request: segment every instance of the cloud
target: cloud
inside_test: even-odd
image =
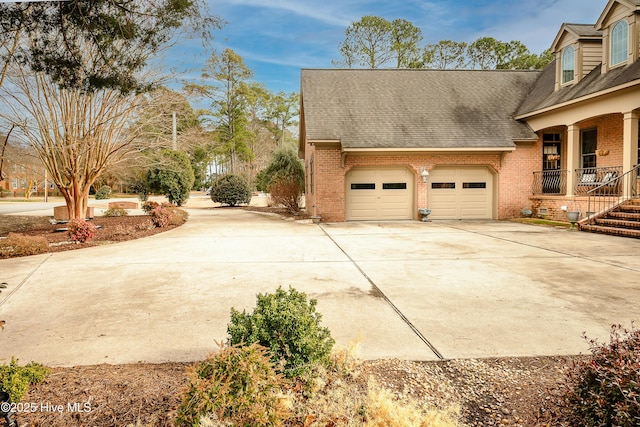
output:
[[[339,10],[344,9],[344,5],[340,3],[336,4],[332,4],[332,2],[324,2],[320,8],[317,3],[286,0],[271,0],[267,1],[261,0],[227,0],[226,4],[237,6],[247,6],[266,9],[273,9],[286,12],[293,13],[300,16],[310,18],[326,24],[338,26],[346,26],[350,24],[351,19],[345,15]]]

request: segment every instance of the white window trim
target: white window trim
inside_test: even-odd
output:
[[[611,27],[611,32],[609,46],[609,55],[610,67],[616,67],[627,63],[629,54],[629,24],[626,19],[622,19],[616,23]],[[614,31],[622,24],[624,24],[624,28],[626,31],[626,37],[624,49],[625,52],[624,59],[614,63]]]
[[[572,46],[568,46],[563,49],[561,56],[561,62],[560,79],[561,85],[566,85],[574,82],[575,80],[576,61],[575,54],[575,48]],[[571,70],[572,74],[570,80],[565,80],[565,71],[570,71],[565,69],[565,65],[566,63],[565,58],[570,49],[573,61]]]

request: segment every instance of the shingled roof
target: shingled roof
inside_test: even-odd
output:
[[[640,85],[640,60],[626,66],[615,68],[603,74],[599,65],[577,84],[560,88],[558,91],[554,91],[555,83],[555,73],[556,65],[554,60],[544,71],[532,89],[529,95],[518,109],[516,116],[525,117],[537,111],[575,100],[599,92],[636,82]]]
[[[532,71],[425,70],[378,69],[374,70],[304,69],[301,75],[301,93],[304,127],[307,139],[313,141],[339,140],[343,149],[507,149],[515,146],[513,141],[535,139],[536,135],[527,124],[513,119],[514,113],[541,73]]]

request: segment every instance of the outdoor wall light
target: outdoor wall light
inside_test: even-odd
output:
[[[421,173],[420,174],[422,178],[422,182],[425,183],[426,183],[429,175],[429,172],[425,169],[427,168],[423,166],[421,169]]]

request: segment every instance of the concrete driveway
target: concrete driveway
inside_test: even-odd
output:
[[[640,318],[640,241],[505,222],[408,222],[321,224],[299,223],[272,216],[235,209],[190,209],[190,221],[180,228],[145,239],[94,248],[0,261],[0,279],[10,284],[0,295],[0,318],[8,322],[0,335],[0,363],[15,356],[24,362],[34,360],[53,366],[104,363],[187,361],[200,359],[216,348],[216,341],[225,340],[230,307],[251,310],[257,294],[291,286],[318,300],[318,309],[341,347],[359,339],[362,358],[394,357],[417,360],[444,358],[572,354],[588,350],[581,333],[606,340],[612,322],[627,325]]]

